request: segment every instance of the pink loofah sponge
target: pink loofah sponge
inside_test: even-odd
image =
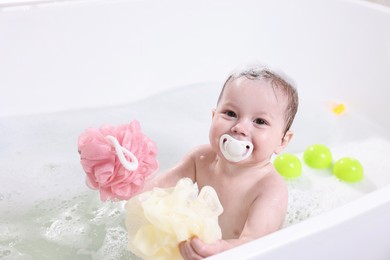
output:
[[[80,136],[78,140],[78,149],[81,160],[81,164],[86,174],[86,183],[90,188],[99,190],[102,201],[110,200],[114,201],[121,200],[127,200],[142,190],[146,178],[158,169],[158,163],[156,159],[157,151],[156,144],[149,138],[141,132],[141,128],[139,122],[135,120],[129,124],[117,126],[105,125],[99,129],[90,128],[84,131]]]

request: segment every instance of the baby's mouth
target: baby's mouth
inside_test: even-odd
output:
[[[220,141],[219,143],[220,149],[224,157],[228,160],[232,162],[238,162],[244,160],[250,156],[253,150],[253,145],[251,142],[247,141],[241,141],[234,138],[227,134],[225,134],[220,137]]]

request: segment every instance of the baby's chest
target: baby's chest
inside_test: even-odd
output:
[[[224,209],[224,214],[225,212],[228,216],[237,218],[238,216],[247,215],[253,202],[253,197],[247,194],[218,194],[219,196],[220,201]]]
[[[249,207],[242,200],[240,204],[238,200],[231,200],[222,202],[224,210],[222,214],[220,215],[219,219],[219,223],[221,228],[224,239],[231,239],[239,237],[243,229],[248,215]]]

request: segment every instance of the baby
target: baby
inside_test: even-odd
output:
[[[205,186],[212,186],[216,191],[224,210],[218,219],[222,232],[222,239],[212,244],[205,244],[200,239],[195,237],[188,241],[181,242],[179,246],[180,252],[185,259],[201,259],[218,253],[271,233],[279,229],[283,223],[286,214],[288,194],[286,186],[282,178],[276,171],[270,161],[272,155],[280,153],[289,143],[293,135],[290,129],[298,108],[298,97],[296,89],[281,76],[263,67],[253,67],[234,73],[226,80],[218,100],[216,108],[212,112],[212,120],[209,135],[210,144],[198,146],[191,151],[173,168],[147,182],[144,191],[156,187],[166,188],[174,186],[180,178],[187,177],[198,183],[199,189]]]

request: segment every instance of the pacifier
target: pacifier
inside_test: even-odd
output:
[[[219,143],[220,149],[224,157],[228,160],[232,162],[238,162],[244,160],[250,156],[253,150],[253,145],[251,142],[247,141],[241,141],[234,138],[227,134],[225,134],[220,137],[220,141]]]

